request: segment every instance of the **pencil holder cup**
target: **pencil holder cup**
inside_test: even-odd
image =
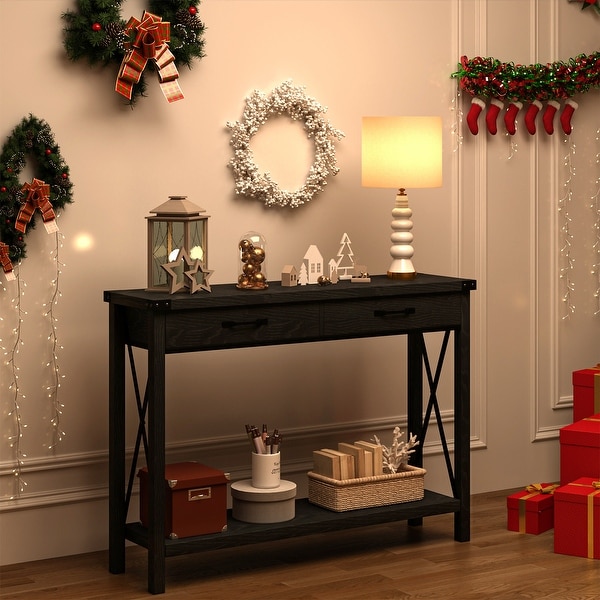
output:
[[[261,489],[267,489],[279,487],[280,483],[280,453],[272,454],[262,454],[252,453],[252,486]]]

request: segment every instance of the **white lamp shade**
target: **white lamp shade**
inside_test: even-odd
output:
[[[441,117],[431,116],[412,116],[408,117],[362,117],[362,186],[382,188],[427,188],[440,187],[442,183],[442,124]]]

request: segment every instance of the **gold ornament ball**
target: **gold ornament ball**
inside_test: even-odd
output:
[[[265,259],[265,253],[264,249],[259,247],[254,247],[251,253],[251,261],[255,264],[261,264]]]
[[[239,248],[244,251],[252,250],[253,246],[251,240],[247,239],[242,239],[239,243]]]
[[[252,258],[252,253],[249,251],[244,251],[243,253],[242,251],[241,259],[244,263],[248,263],[251,262]]]
[[[254,281],[258,284],[263,285],[266,283],[266,279],[264,274],[260,271],[255,273],[253,277]]]
[[[252,276],[256,271],[257,269],[255,265],[251,263],[245,263],[242,268],[244,275],[248,276]]]

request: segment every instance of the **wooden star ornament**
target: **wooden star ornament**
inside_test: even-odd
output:
[[[209,281],[213,271],[206,268],[200,259],[196,259],[191,266],[192,267],[184,272],[184,276],[186,279],[186,287],[189,287],[191,295],[192,294],[201,289],[211,293],[211,287]],[[198,272],[201,276],[198,282]]]
[[[169,292],[173,294],[184,288],[188,288],[191,294],[201,289],[206,291],[211,292],[209,280],[213,271],[206,268],[200,259],[191,259],[185,249],[181,248],[178,253],[176,259],[172,262],[161,265],[167,274],[169,282]],[[200,280],[197,279],[200,272]]]

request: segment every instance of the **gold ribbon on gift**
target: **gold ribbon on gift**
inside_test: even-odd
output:
[[[9,254],[9,246],[5,243],[0,241],[0,263],[2,266],[4,273],[11,273],[13,270],[13,266]]]
[[[161,89],[166,99],[170,103],[184,98],[178,82],[179,73],[175,64],[175,58],[168,46],[170,39],[170,23],[162,20],[160,16],[144,11],[141,21],[132,16],[125,28],[125,34],[134,36],[133,42],[126,42],[126,53],[121,64],[115,87],[115,91],[131,101],[133,85],[138,83],[149,60],[153,60],[157,68]]]
[[[571,482],[568,485],[583,487],[589,487],[593,489],[592,493],[587,495],[587,557],[593,559],[595,554],[594,549],[594,497],[600,495],[600,481],[593,481],[589,484],[583,484]]]
[[[518,507],[519,529],[519,533],[526,533],[526,501],[531,498],[539,494],[553,494],[555,489],[559,486],[556,484],[544,485],[540,483],[535,483],[526,486],[525,490],[529,493],[519,498]]]
[[[50,185],[41,180],[34,178],[31,183],[24,184],[20,191],[28,193],[25,198],[19,211],[15,225],[15,229],[25,234],[28,225],[36,209],[40,209],[44,223],[55,219],[55,214],[52,206],[49,200],[50,190]]]
[[[525,487],[526,491],[531,492],[535,492],[545,494],[553,494],[555,489],[560,486],[557,484],[552,484],[544,486],[544,485],[540,483],[531,484]]]

